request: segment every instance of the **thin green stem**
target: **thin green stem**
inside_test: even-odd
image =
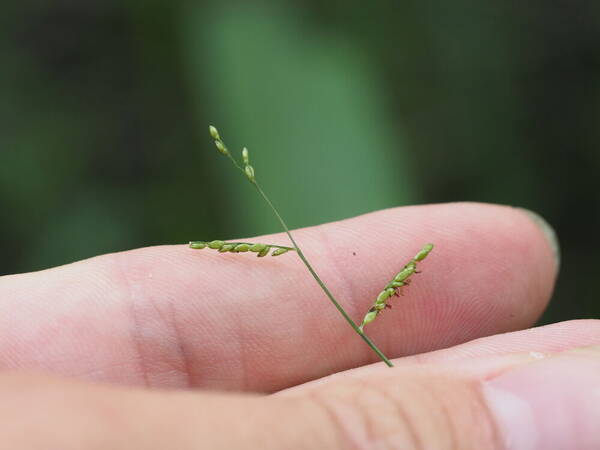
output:
[[[269,198],[256,181],[253,176],[250,178],[244,169],[240,166],[236,160],[226,148],[219,137],[219,141],[223,146],[225,150],[223,153],[227,156],[237,169],[243,173],[255,187],[259,193],[269,206],[292,243],[298,255],[313,277],[332,303],[354,330],[364,341],[379,357],[388,367],[393,367],[393,364],[359,327],[351,318],[335,298],[325,284],[320,278],[307,259],[293,237],[287,225]]]
[[[287,225],[269,198],[256,181],[252,183],[259,193],[269,206],[277,218],[285,232],[294,246],[298,255],[309,271],[314,278],[333,304],[355,331],[380,358],[384,362],[390,367],[393,367],[393,364],[383,353],[357,325],[351,318],[335,298],[331,292],[315,271],[294,239]]]

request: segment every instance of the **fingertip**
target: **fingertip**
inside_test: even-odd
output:
[[[541,215],[533,211],[523,208],[516,208],[521,211],[533,222],[538,226],[551,250],[556,264],[557,271],[560,266],[561,254],[559,241],[555,230]]]
[[[375,240],[385,243],[376,254],[372,252],[369,259],[372,263],[361,267],[364,275],[375,279],[379,276],[382,286],[389,281],[375,273],[390,273],[404,261],[400,255],[410,254],[429,241],[436,247],[418,269],[422,271],[405,291],[400,312],[395,308],[390,312],[386,312],[368,332],[380,340],[380,334],[389,337],[390,329],[402,328],[403,342],[389,345],[403,346],[402,354],[411,354],[452,345],[475,338],[501,332],[517,330],[531,325],[539,318],[551,295],[555,281],[557,265],[551,246],[539,225],[520,209],[507,206],[465,202],[400,208],[379,212],[353,220],[366,222],[359,226],[369,229]]]

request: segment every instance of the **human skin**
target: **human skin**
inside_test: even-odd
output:
[[[600,390],[600,321],[572,321],[526,330],[540,317],[551,295],[559,264],[549,233],[521,209],[491,205],[466,203],[397,208],[293,232],[308,258],[350,315],[360,321],[378,292],[424,243],[433,242],[435,247],[401,297],[393,299],[393,305],[364,330],[396,366],[388,369],[344,321],[294,255],[256,259],[249,254],[226,254],[177,246],[161,246],[102,256],[45,271],[0,277],[0,447],[14,449],[52,449],[343,448],[545,448],[600,448]],[[256,237],[251,241],[286,244],[283,235]]]

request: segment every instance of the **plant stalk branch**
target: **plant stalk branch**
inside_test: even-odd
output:
[[[262,197],[266,202],[278,220],[293,245],[298,255],[313,277],[332,303],[354,330],[388,367],[393,367],[393,364],[385,355],[358,326],[351,318],[348,314],[335,298],[325,284],[320,278],[307,259],[293,237],[287,225],[269,198],[256,181],[252,173],[252,179],[248,179]],[[226,155],[238,170],[239,170],[248,178],[248,173],[238,163],[235,158],[231,155],[229,151],[225,151]]]
[[[252,182],[259,193],[267,203],[277,218],[285,232],[294,246],[298,255],[316,281],[329,299],[354,330],[379,357],[384,363],[390,367],[393,367],[393,364],[383,353],[357,325],[351,318],[335,298],[331,292],[315,271],[294,239],[287,225],[267,195],[261,188],[257,182]]]

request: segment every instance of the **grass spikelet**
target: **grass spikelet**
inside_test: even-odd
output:
[[[224,241],[218,240],[213,240],[207,244],[208,247],[212,249],[219,249],[225,244]]]
[[[262,250],[258,252],[257,257],[263,257],[267,255],[270,252],[271,248],[270,246],[265,246]]]
[[[209,132],[211,136],[214,140],[221,140],[218,130],[214,126],[210,125],[209,128]]]
[[[266,248],[266,244],[258,243],[254,244],[248,249],[252,252],[257,252],[257,253],[262,251]]]
[[[272,256],[278,256],[287,253],[289,250],[285,248],[279,248],[277,249],[276,249],[272,252]]]

